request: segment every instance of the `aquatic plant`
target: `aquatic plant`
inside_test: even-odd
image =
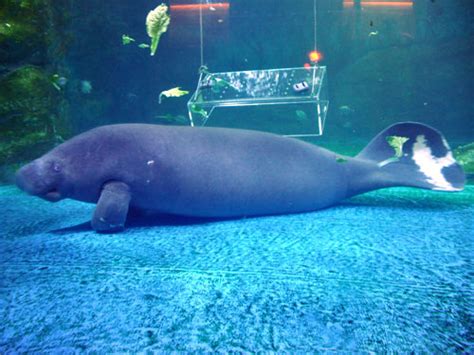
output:
[[[399,158],[402,157],[403,153],[403,145],[410,139],[406,137],[394,136],[387,136],[386,139],[388,143],[395,151],[395,157]]]
[[[0,63],[27,63],[33,54],[38,57],[47,55],[47,45],[52,37],[52,31],[47,30],[51,23],[49,22],[48,13],[51,3],[45,1],[29,0],[17,1],[19,0],[1,0],[0,5]]]
[[[459,164],[462,166],[466,173],[472,177],[474,173],[474,142],[458,147],[453,151],[454,155]]]
[[[50,77],[41,70],[41,68],[35,66],[27,65],[12,71],[0,80],[0,100],[3,104],[2,106],[18,101],[44,99],[48,98],[54,93],[50,90],[53,89]],[[23,108],[28,109],[28,106]]]
[[[39,132],[33,132],[17,138],[17,139],[6,142],[0,142],[0,162],[3,163],[7,162],[11,162],[17,159],[19,155],[24,156],[24,152],[25,148],[29,148],[33,151],[31,155],[34,155],[35,150],[33,149],[35,146],[42,145],[50,147],[49,143],[50,141],[48,134],[44,130]]]
[[[67,102],[63,90],[69,80],[64,75],[69,72],[61,61],[68,46],[69,35],[65,35],[63,29],[67,15],[61,1],[39,0],[2,0],[0,7],[0,180],[7,179],[5,172],[13,173],[15,164],[33,159],[43,152],[48,150],[70,134]]]
[[[378,164],[381,168],[382,167],[390,163],[397,162],[403,155],[403,145],[410,139],[406,137],[394,136],[387,136],[386,139],[387,143],[394,149],[394,156],[391,157],[383,161]]]
[[[151,38],[150,53],[152,56],[155,55],[157,48],[161,35],[167,31],[168,26],[170,22],[170,18],[167,12],[168,8],[165,4],[161,4],[153,10],[148,13],[146,20],[146,27],[148,36]]]
[[[8,21],[0,24],[0,40],[5,40],[10,38],[16,41],[21,41],[25,39],[34,35],[35,27],[28,23],[22,23],[15,20],[10,21],[6,20]]]
[[[12,163],[33,158],[40,152],[51,149],[61,136],[67,136],[69,130],[63,118],[56,114],[57,107],[61,105],[62,95],[53,87],[52,82],[56,77],[50,75],[40,68],[35,66],[27,65],[14,70],[0,79],[0,165]]]

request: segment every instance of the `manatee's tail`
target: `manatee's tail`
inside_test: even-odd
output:
[[[392,125],[380,133],[357,155],[356,159],[367,160],[377,163],[379,174],[385,181],[384,186],[409,186],[442,191],[460,191],[464,188],[465,180],[465,175],[461,167],[454,158],[447,142],[440,132],[426,125],[413,122],[403,122]],[[400,144],[397,152],[396,145],[397,139]]]

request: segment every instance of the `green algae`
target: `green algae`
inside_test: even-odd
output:
[[[47,27],[48,17],[49,1],[43,0],[33,1],[35,0],[22,1],[4,0],[0,6],[0,64],[5,63],[16,63],[24,61],[29,57],[36,56],[37,59],[46,57],[47,53],[47,33],[44,29]]]
[[[474,174],[474,142],[469,144],[457,147],[453,152],[456,159],[461,166],[462,166],[466,173]]]
[[[55,26],[61,24],[61,13],[54,12],[59,2],[48,0],[4,0],[0,4],[0,180],[5,180],[5,171],[14,171],[16,166],[39,156],[51,148],[64,137],[70,136],[70,129],[67,113],[67,102],[64,94],[55,89],[51,78],[53,73],[58,71],[62,41]]]
[[[0,165],[14,163],[20,160],[34,159],[37,155],[53,147],[59,136],[67,134],[66,126],[55,113],[57,103],[62,99],[51,84],[50,76],[42,68],[26,65],[11,72],[0,80],[0,123],[2,127],[0,134]]]

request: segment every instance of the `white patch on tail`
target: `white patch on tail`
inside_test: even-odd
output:
[[[447,181],[442,172],[442,168],[448,167],[456,163],[454,158],[445,141],[443,142],[449,152],[443,157],[437,157],[433,156],[431,148],[428,146],[424,135],[420,135],[416,137],[416,142],[413,146],[413,153],[412,158],[418,166],[420,170],[427,178],[427,182],[428,182],[435,186],[434,190],[455,191],[460,191],[463,189],[455,188]]]

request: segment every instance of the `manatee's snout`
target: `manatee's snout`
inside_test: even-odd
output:
[[[30,194],[35,194],[42,189],[41,188],[39,183],[39,177],[37,173],[36,174],[37,168],[35,162],[26,165],[17,171],[15,178],[16,185],[22,190]]]
[[[16,185],[22,190],[28,193],[45,199],[52,202],[59,201],[62,197],[58,189],[59,178],[58,173],[59,173],[58,168],[53,165],[44,162],[38,159],[26,165],[17,171],[15,178]]]

